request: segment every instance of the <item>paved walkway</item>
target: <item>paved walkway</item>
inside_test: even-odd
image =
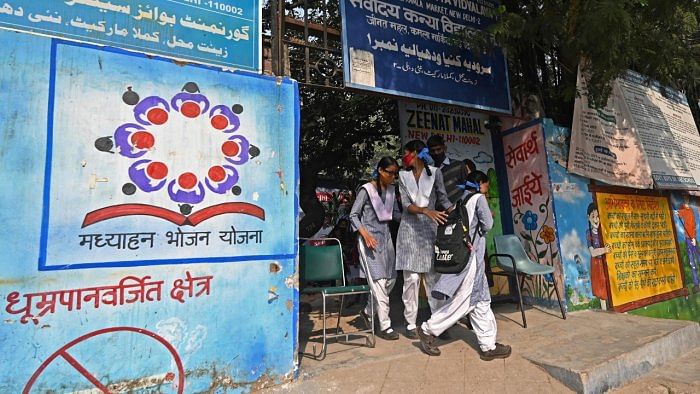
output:
[[[557,311],[527,307],[528,329],[522,328],[519,311],[512,304],[494,305],[499,330],[498,341],[513,346],[513,353],[509,359],[486,362],[479,359],[475,335],[460,324],[449,329],[451,340],[441,342],[442,356],[431,358],[420,351],[417,341],[403,337],[396,341],[386,341],[378,338],[375,349],[330,342],[326,359],[319,361],[304,357],[300,361],[299,378],[294,382],[268,389],[267,393],[319,393],[323,392],[346,393],[415,393],[419,392],[442,393],[569,393],[574,392],[524,357],[534,351],[558,350],[563,345],[569,346],[577,327],[591,326],[591,319],[607,317],[605,312],[577,312],[569,314],[568,320],[563,320]],[[654,371],[620,390],[624,393],[655,393],[659,392],[700,393],[700,346],[667,366]],[[302,314],[300,326],[303,335],[320,333],[318,313]],[[401,309],[397,307],[391,312],[395,329],[403,335]],[[363,325],[359,319],[344,316],[342,325],[346,331]],[[426,309],[422,307],[419,321],[426,318]],[[312,346],[302,342],[301,349],[310,351]],[[601,351],[605,351],[605,343],[601,340]],[[357,304],[349,310],[357,311]],[[550,338],[544,331],[553,333]]]

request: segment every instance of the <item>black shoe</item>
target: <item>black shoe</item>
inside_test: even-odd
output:
[[[360,315],[362,319],[368,328],[372,328],[371,320],[369,315],[367,314],[366,313],[364,309],[363,309],[360,311]]]
[[[416,328],[416,332],[420,340],[421,349],[422,349],[424,353],[428,354],[430,356],[440,356],[441,352],[439,348],[435,345],[436,337],[432,335],[425,333],[421,327]]]
[[[379,337],[386,340],[397,340],[399,339],[399,335],[392,328],[388,328],[388,329],[381,331],[379,331],[375,334]]]
[[[408,330],[407,328],[405,336],[409,339],[416,340],[414,339],[418,339],[418,336],[416,332],[416,329]]]
[[[450,340],[451,338],[451,337],[448,331],[445,331],[437,337],[441,340]]]
[[[466,328],[473,331],[473,328],[470,320],[469,315],[467,315],[459,319],[459,323],[463,324]]]
[[[480,352],[480,358],[486,361],[490,361],[494,359],[500,358],[504,359],[509,357],[511,354],[511,347],[508,345],[504,345],[499,343],[495,343],[495,348],[486,352]]]

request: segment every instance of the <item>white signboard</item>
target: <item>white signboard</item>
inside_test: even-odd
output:
[[[669,88],[664,88],[654,81],[648,84],[642,75],[629,71],[626,75],[613,82],[613,91],[605,108],[592,108],[588,103],[585,84],[579,71],[578,88],[582,95],[576,99],[568,166],[570,172],[615,185],[637,188],[682,189],[689,190],[700,189],[700,164],[697,159],[700,155],[700,138],[686,99],[682,94]]]

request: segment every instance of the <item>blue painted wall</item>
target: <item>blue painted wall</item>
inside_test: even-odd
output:
[[[298,171],[298,93],[294,82],[173,63],[120,51],[0,30],[0,101],[0,173],[6,184],[0,198],[0,221],[5,226],[0,241],[2,275],[0,281],[0,392],[75,391],[103,386],[113,390],[143,389],[160,392],[247,391],[293,377],[297,342],[296,218]],[[167,177],[138,182],[129,171],[137,160],[128,156],[142,153],[141,158],[168,165]],[[168,121],[159,125],[134,115],[147,97],[161,97],[167,102]],[[211,109],[220,104],[236,110],[223,112],[240,127],[220,130]],[[180,99],[175,110],[173,98],[182,92],[206,96],[208,107],[198,98],[187,108]],[[198,211],[213,206],[228,207],[193,226],[190,221]],[[118,145],[117,128],[126,122],[136,125]],[[89,222],[86,215],[111,206],[110,214]],[[122,98],[128,87],[139,94],[138,104]],[[99,138],[116,144],[109,150],[95,148]],[[262,239],[239,236],[241,231],[262,232]],[[134,135],[137,130],[149,132],[155,144]],[[188,171],[196,176],[193,188],[182,177]],[[217,166],[224,168],[224,180],[209,170]],[[233,225],[239,242],[229,241]],[[127,213],[119,206],[142,207]],[[238,148],[225,149],[227,141],[234,141]],[[150,191],[164,178],[167,186]],[[197,93],[185,84],[196,82]],[[178,198],[166,190],[181,191]],[[188,233],[178,240],[178,231]],[[225,191],[215,186],[226,183]]]

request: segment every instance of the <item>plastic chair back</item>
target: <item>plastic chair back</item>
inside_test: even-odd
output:
[[[496,252],[500,254],[506,254],[510,255],[514,258],[516,267],[520,272],[526,263],[534,264],[530,260],[525,251],[519,238],[515,235],[510,234],[508,235],[498,235],[494,237]],[[503,257],[497,257],[498,265],[504,268],[512,270],[513,269],[511,260]]]
[[[300,278],[302,283],[341,280],[344,284],[344,275],[342,255],[342,248],[338,245],[318,246],[300,245]]]
[[[543,275],[553,273],[555,269],[551,266],[532,261],[526,253],[520,239],[515,235],[499,235],[494,237],[497,254],[506,254],[512,256],[515,262],[515,268],[518,272],[530,275]],[[497,256],[497,263],[501,269],[513,271],[513,266],[512,261],[508,258]]]

